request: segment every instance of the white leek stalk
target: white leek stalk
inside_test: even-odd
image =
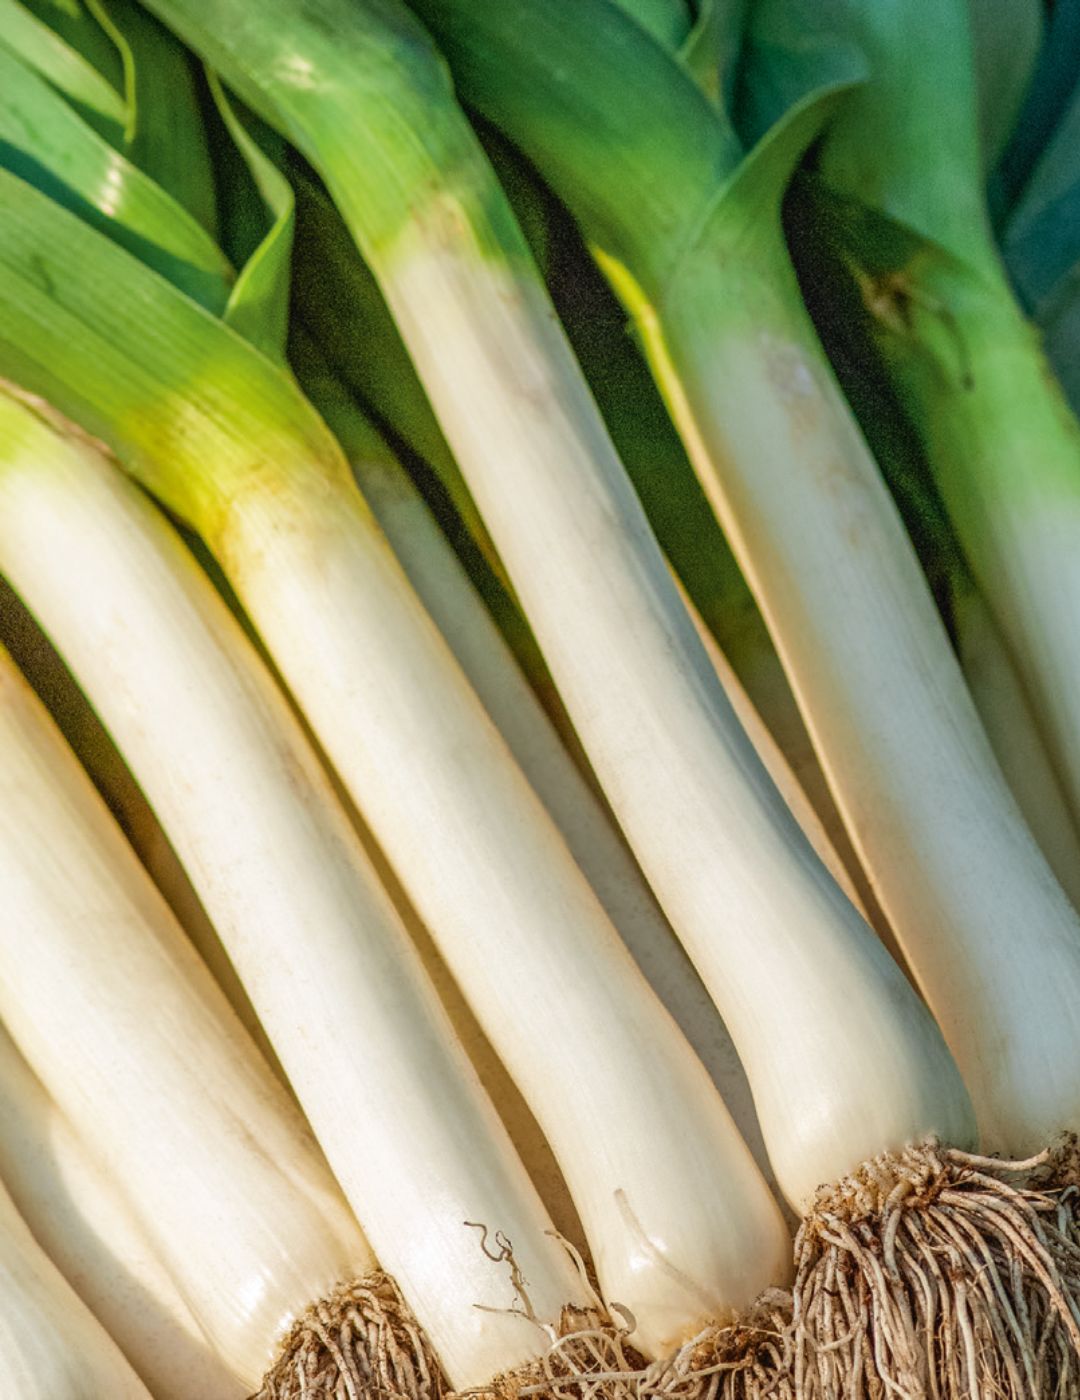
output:
[[[862,862],[970,1089],[985,1147],[1021,1154],[1040,1150],[1080,1119],[1080,1085],[1070,1067],[1080,1053],[1080,924],[1039,853],[995,765],[907,537],[810,327],[780,229],[779,203],[792,166],[839,100],[835,87],[800,105],[746,158],[719,110],[709,108],[682,68],[606,2],[515,0],[494,8],[468,0],[413,0],[445,46],[464,96],[523,145],[572,208],[638,327],[689,454],[772,633]],[[745,922],[757,925],[753,971],[742,987],[761,1013],[741,1024],[731,1010],[732,946],[716,937],[716,910],[731,907],[734,864],[717,861],[720,787],[693,649],[646,573],[649,548],[626,489],[564,372],[548,369],[558,352],[540,300],[491,255],[493,219],[481,224],[456,179],[457,225],[449,195],[394,242],[368,251],[441,421],[593,763],[648,878],[716,998],[749,1073],[778,1175],[804,1204],[819,1181],[841,1177],[844,1147],[872,1155],[898,1143],[881,1107],[901,1101],[892,1083],[900,1056],[867,1052],[880,1032],[851,1025],[851,1037],[812,1033],[813,1006],[836,1028],[866,997],[836,993],[845,974],[812,950],[823,923],[802,919],[803,952],[826,977],[819,995],[787,958],[758,986],[762,944],[782,950],[795,910],[783,911],[792,873],[767,885],[742,861]],[[852,1137],[838,1119],[833,1164],[799,1149],[767,1104],[793,1088],[786,1115],[829,1125],[828,1102],[844,1079]],[[366,238],[360,172],[327,143],[339,204]],[[807,1114],[813,1065],[802,1043],[822,1046],[821,1114]],[[633,638],[633,655],[618,673],[602,646],[601,637]],[[676,649],[683,682],[664,693],[653,678]],[[673,832],[679,812],[702,847],[696,863]],[[762,1043],[762,1086],[742,1032],[753,1039],[777,1017]],[[867,5],[867,13],[901,26],[898,7]],[[647,81],[656,105],[644,110],[631,95]],[[606,588],[614,607],[601,627],[596,600]],[[800,1061],[781,1077],[776,1046]],[[793,1037],[789,1006],[800,1007],[802,1034]],[[659,741],[634,745],[631,735],[656,732]],[[626,190],[640,174],[641,206]],[[569,470],[571,432],[582,446]],[[861,1046],[856,1066],[843,1044]],[[1015,929],[1028,930],[1020,956]]]
[[[73,1289],[117,1344],[157,1400],[244,1400],[247,1388],[218,1358],[134,1219],[121,1193],[103,1173],[44,1090],[4,1029],[0,1026],[0,1173],[22,1218]]]
[[[8,583],[0,577],[0,641],[46,705],[65,738],[99,790],[124,833],[248,1031],[279,1077],[285,1079],[272,1049],[244,991],[170,843],[142,793],[84,695],[53,648]]]
[[[150,1400],[150,1395],[113,1341],[73,1291],[33,1237],[0,1182],[0,1391],[7,1400]]]
[[[1043,858],[1007,789],[893,503],[808,328],[790,308],[795,292],[780,281],[766,301],[787,326],[739,327],[725,337],[694,315],[693,275],[681,289],[681,357],[668,386],[687,406],[683,431],[700,433],[696,463],[770,626],[850,830],[911,967],[954,1052],[976,1105],[983,1147],[1020,1156],[1040,1151],[1080,1121],[1080,1081],[1071,1068],[1080,1052],[1080,923]],[[725,460],[755,464],[739,474],[718,471],[719,447]],[[712,391],[724,383],[724,410]]]
[[[758,755],[762,764],[822,863],[854,906],[865,918],[867,911],[844,864],[840,859],[831,837],[818,813],[812,805],[780,745],[766,726],[758,710],[726,657],[683,588],[679,585],[679,593],[703,648],[735,715]]]
[[[788,1197],[798,1204],[869,1157],[936,1133],[955,1143],[970,1142],[974,1129],[968,1098],[939,1032],[891,959],[820,863],[769,780],[722,693],[556,319],[526,247],[425,34],[400,5],[322,0],[320,20],[270,0],[253,20],[238,0],[152,0],[151,6],[292,140],[318,168],[378,281],[463,475],[493,538],[589,757],[644,873],[718,1004],[748,1072],[774,1169]],[[478,851],[485,827],[495,851],[519,802],[490,764],[480,791],[481,747],[465,746],[466,706],[421,663],[419,636],[392,604],[361,542],[361,514],[329,490],[308,496],[302,521],[267,471],[190,485],[154,460],[151,435],[129,413],[121,431],[132,468],[199,523],[322,743],[462,981],[448,944],[475,936],[464,896],[486,900],[493,929],[515,929],[544,902],[565,918],[570,890],[525,849],[521,823],[501,870]],[[433,718],[417,694],[436,692],[457,768],[438,806],[432,801],[434,761],[419,754]],[[491,1034],[527,1097],[537,1106],[551,1087]],[[375,638],[409,671],[410,685],[375,680]],[[656,152],[646,136],[626,152],[626,166],[649,177]],[[514,900],[500,899],[495,879],[515,871]],[[640,1015],[620,987],[624,1026]],[[534,936],[555,952],[550,917]],[[649,42],[644,30],[627,22],[630,46]],[[569,1010],[580,987],[576,978],[557,1003]],[[602,1277],[606,1254],[590,1229]],[[537,1040],[562,1038],[549,1021]],[[593,1026],[604,997],[589,996]],[[476,11],[498,21],[505,5]],[[583,1193],[570,1183],[589,1230]],[[550,1139],[553,1119],[536,1110]]]
[[[417,592],[534,789],[554,819],[575,858],[639,966],[711,1076],[766,1177],[772,1175],[745,1074],[715,1005],[663,916],[617,828],[569,752],[459,560],[409,476],[376,432],[333,383],[320,379],[317,403],[341,442],[362,493]],[[781,755],[759,719],[755,740],[768,763],[787,768]],[[813,827],[824,856],[828,838],[803,797],[798,818]],[[801,801],[797,782],[786,769],[792,786],[784,793],[793,807]],[[727,667],[723,679],[741,694],[738,680]]]
[[[259,1383],[292,1320],[341,1281],[371,1271],[372,1258],[298,1115],[262,1061],[32,693],[6,658],[0,670],[0,865],[6,903],[0,923],[0,1010],[16,1042],[57,1105],[126,1199],[178,1289],[226,1365],[249,1386]]]

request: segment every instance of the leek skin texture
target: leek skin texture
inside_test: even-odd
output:
[[[0,579],[0,641],[40,697],[119,824],[123,832],[247,1030],[279,1079],[286,1078],[251,1004],[170,843],[140,789],[84,695],[57,654],[9,584]]]
[[[339,378],[396,439],[433,471],[461,523],[501,587],[486,590],[489,607],[501,603],[498,615],[534,685],[543,691],[542,664],[521,636],[529,630],[511,602],[501,595],[508,586],[501,563],[473,503],[371,271],[359,256],[350,234],[326,192],[303,170],[290,169],[289,177],[296,195],[299,254],[292,272],[293,304]]]
[[[12,942],[0,992],[10,1033],[63,1113],[120,1189],[222,1361],[247,1385],[257,1385],[292,1317],[342,1279],[371,1269],[371,1256],[299,1117],[258,1057],[217,989],[25,683],[7,662],[3,674],[3,875],[8,903],[3,932]],[[152,1021],[145,1014],[148,997],[156,1008]]]
[[[156,1400],[189,1400],[194,1393],[202,1400],[244,1400],[246,1387],[216,1356],[164,1268],[153,1253],[119,1190],[104,1174],[56,1108],[5,1031],[0,1026],[0,1173],[21,1216],[67,1281],[118,1345]]]
[[[992,170],[1004,152],[1037,69],[1037,60],[1045,29],[1044,8],[1040,0],[969,0],[978,100],[980,142],[985,169]]]
[[[750,733],[771,774],[829,868],[850,897],[853,882],[858,894],[854,901],[870,918],[896,957],[898,950],[871,892],[828,787],[768,632],[708,503],[644,359],[628,333],[624,312],[565,212],[548,196],[547,250],[542,265],[557,310],[655,534],[688,597],[688,608],[705,622],[716,644],[702,640],[744,726],[757,725]],[[517,156],[514,189],[531,188],[536,201],[538,181]],[[846,875],[837,875],[833,853],[841,859]],[[504,187],[508,154],[498,169]],[[756,713],[747,721],[746,701]]]
[[[777,1179],[793,1203],[806,1204],[821,1181],[835,1179],[868,1157],[931,1133],[965,1144],[974,1132],[966,1095],[935,1027],[896,967],[813,854],[730,711],[560,331],[520,235],[451,98],[444,74],[419,32],[391,5],[319,5],[319,26],[261,11],[257,25],[241,6],[208,8],[191,0],[157,0],[153,7],[316,164],[377,277],[452,449],[513,581],[587,753],[647,877],[717,1002],[748,1071]],[[733,137],[713,141],[714,111],[689,81],[675,92],[677,114],[705,128],[703,144],[681,125],[654,124],[651,101],[630,137],[620,132],[625,158],[595,207],[632,184],[650,216],[640,237],[658,250],[682,222],[687,165],[713,185],[738,149]],[[285,554],[283,531],[271,569],[272,514],[266,500],[233,515],[225,556],[261,563],[258,578],[248,568],[241,592],[264,591],[260,615],[280,617],[301,551]],[[290,644],[300,665],[283,666],[292,677],[342,664],[338,648],[316,651],[310,621],[328,611],[308,601],[267,640],[280,665]],[[301,701],[349,787],[370,808],[370,776],[342,742],[342,715],[309,693]],[[646,32],[615,12],[613,65],[629,44],[651,45]]]
[[[984,598],[965,575],[954,592],[951,604],[958,654],[964,675],[997,759],[1027,821],[1058,880],[1076,908],[1080,909],[1080,841],[1055,768],[1048,754],[1028,695],[999,629]]]
[[[1075,1059],[1080,933],[1076,917],[1035,845],[998,771],[901,522],[836,384],[801,302],[779,230],[779,200],[790,169],[830,111],[840,110],[836,90],[806,99],[738,166],[731,136],[692,94],[673,61],[633,33],[611,6],[518,3],[493,10],[449,0],[416,6],[437,30],[464,97],[521,145],[570,206],[641,328],[659,381],[707,492],[778,645],[823,764],[876,893],[971,1089],[985,1146],[1021,1155],[1037,1149],[1078,1119]],[[950,197],[934,160],[925,200]],[[625,196],[639,163],[649,168],[633,199]],[[645,86],[654,98],[638,112],[629,95]],[[1020,925],[1033,931],[1019,958],[1013,930]],[[707,177],[707,151],[729,178]],[[1045,1015],[1046,988],[1055,988],[1055,1014]],[[739,1032],[721,1000],[721,1009],[742,1050]],[[875,1074],[864,1060],[864,1096]],[[1002,1024],[1018,1028],[1005,1040],[996,1031]]]
[[[123,73],[121,56],[112,38],[103,28],[100,22],[100,10],[95,14],[94,0],[44,0],[19,0],[21,7],[45,26],[70,49],[79,54],[118,92],[123,91]]]
[[[199,108],[193,58],[175,38],[135,0],[83,0],[118,50],[123,70],[123,89],[127,110],[124,151],[130,160],[163,187],[211,236],[216,230],[216,204],[207,135]]]
[[[655,903],[636,864],[596,796],[567,751],[466,574],[410,478],[379,435],[331,377],[315,368],[310,352],[299,359],[301,382],[341,443],[363,495],[413,585],[536,792],[548,810],[640,968],[710,1074],[763,1173],[769,1177],[770,1169],[746,1078],[733,1045],[711,999]],[[754,740],[761,748],[771,741],[758,720],[761,733]],[[815,835],[825,848],[829,839],[819,827]],[[811,812],[800,812],[803,824],[815,820]],[[783,756],[773,753],[772,763],[783,768]]]
[[[901,408],[875,345],[875,327],[847,267],[812,237],[815,214],[821,211],[813,182],[806,179],[785,203],[785,224],[804,295],[831,362],[894,496],[946,623],[967,684],[998,761],[1023,814],[1058,879],[1076,907],[1080,908],[1080,840],[1019,669],[985,600],[973,580],[930,474],[917,433]]]
[[[4,1186],[0,1182],[0,1384],[5,1395],[22,1400],[144,1400],[151,1400],[150,1394],[113,1342],[35,1241]]]
[[[1080,716],[1076,700],[1080,678],[1080,615],[1070,602],[1080,587],[1080,431],[1038,343],[1036,331],[1025,321],[1000,278],[979,279],[932,252],[914,274],[914,285],[927,304],[912,309],[912,333],[881,338],[902,397],[919,428],[940,489],[978,579],[1018,659],[1042,719],[1052,753],[1066,786],[1074,818],[1080,817]],[[954,325],[962,327],[959,345]]]
[[[885,233],[853,211],[847,242],[865,270],[867,297],[879,320],[880,343],[904,403],[923,436],[929,461],[968,558],[1023,670],[1065,781],[1074,818],[1080,814],[1080,714],[1076,702],[1080,657],[1080,621],[1063,599],[1073,597],[1080,484],[1080,431],[1041,352],[1036,335],[1016,306],[992,243],[977,162],[973,65],[965,6],[952,3],[934,9],[944,43],[936,61],[950,90],[949,136],[937,165],[948,166],[953,214],[920,203],[911,170],[933,139],[920,123],[908,121],[926,80],[910,31],[889,5],[879,10],[852,4],[838,18],[866,44],[877,69],[918,68],[919,81],[907,88],[867,94],[865,117],[886,144],[872,150],[852,120],[830,133],[822,154],[822,179],[838,194],[885,214],[925,241],[907,237],[885,242]],[[1052,160],[1036,174],[1053,188]],[[878,175],[868,186],[864,175],[872,165]],[[1027,207],[1037,206],[1037,188]]]
[[[565,1251],[544,1236],[549,1222],[469,1064],[298,725],[231,615],[162,517],[116,469],[78,446],[49,442],[49,430],[30,422],[21,463],[9,461],[0,483],[5,508],[1,552],[5,569],[63,650],[148,793],[208,909],[335,1170],[381,1253],[422,1315],[451,1375],[473,1384],[534,1355],[543,1335],[523,1317],[493,1315],[476,1308],[507,1309],[514,1301],[507,1271],[489,1260],[466,1221],[477,1221],[510,1237],[539,1317],[556,1321],[564,1304],[584,1302],[580,1282]],[[86,610],[73,620],[69,582],[42,559],[80,560]],[[325,1296],[335,1277],[304,1301]]]

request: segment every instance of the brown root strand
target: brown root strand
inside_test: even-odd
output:
[[[1080,1149],[1073,1138],[1056,1149],[1022,1164],[981,1157],[929,1143],[872,1161],[835,1187],[823,1189],[797,1235],[792,1332],[792,1394],[799,1400],[1076,1400],[1080,1395]]]
[[[282,1344],[280,1356],[251,1400],[440,1400],[450,1391],[431,1348],[393,1280],[380,1271],[353,1283],[339,1285],[327,1298],[309,1308],[295,1323]]]
[[[496,1379],[488,1389],[463,1393],[450,1400],[477,1400],[597,1400],[793,1400],[790,1296],[778,1291],[764,1296],[750,1313],[733,1326],[708,1326],[671,1356],[650,1364],[628,1341],[628,1327],[620,1327],[600,1312],[566,1311],[563,1316],[556,1339],[532,1365]]]

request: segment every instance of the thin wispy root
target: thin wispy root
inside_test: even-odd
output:
[[[379,1271],[353,1283],[340,1285],[325,1299],[309,1308],[295,1323],[284,1342],[278,1360],[252,1400],[442,1400],[449,1390],[431,1347],[391,1277]]]
[[[508,1240],[498,1235],[494,1251],[485,1236],[482,1246],[489,1257],[508,1266],[516,1301],[512,1311],[534,1323],[542,1340],[542,1352],[532,1364],[496,1378],[488,1387],[453,1395],[447,1400],[795,1400],[787,1381],[791,1374],[790,1329],[790,1295],[778,1291],[765,1295],[748,1315],[733,1326],[708,1326],[671,1356],[651,1364],[629,1341],[637,1324],[627,1308],[605,1308],[585,1260],[569,1241],[552,1232],[571,1256],[591,1304],[588,1308],[566,1308],[556,1326],[537,1317]]]
[[[1074,1140],[1024,1162],[1009,1162],[927,1144],[872,1161],[837,1186],[822,1191],[797,1236],[792,1328],[794,1393],[798,1400],[1075,1400],[1080,1394],[1080,1152]]]
[[[751,1316],[730,1327],[709,1326],[683,1346],[675,1355],[649,1364],[626,1339],[633,1322],[623,1327],[601,1313],[565,1312],[558,1334],[544,1354],[530,1367],[497,1379],[489,1390],[470,1393],[473,1398],[480,1393],[488,1400],[625,1400],[795,1400],[791,1386],[790,1305],[789,1295],[779,1293],[760,1302]]]

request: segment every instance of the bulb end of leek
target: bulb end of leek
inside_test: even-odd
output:
[[[1010,1397],[1072,1393],[1080,1380],[1077,1348],[1080,1337],[1080,1153],[1073,1139],[1022,1163],[973,1155],[929,1141],[871,1161],[835,1186],[823,1188],[797,1236],[794,1300],[794,1394],[813,1400],[849,1393],[850,1377],[863,1374],[866,1394]]]
[[[374,1272],[360,1280],[339,1285],[327,1297],[312,1305],[296,1320],[281,1345],[279,1355],[252,1400],[304,1400],[308,1397],[379,1394],[398,1400],[440,1400],[450,1389],[431,1347],[394,1281],[386,1273]]]

